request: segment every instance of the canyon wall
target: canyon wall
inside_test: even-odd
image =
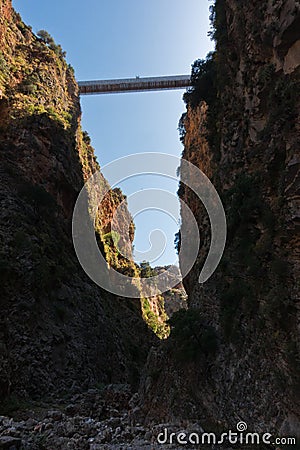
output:
[[[98,383],[138,383],[140,371],[154,337],[142,319],[140,300],[118,298],[100,289],[90,280],[79,265],[72,245],[71,222],[74,203],[81,188],[90,175],[99,169],[88,135],[81,130],[79,97],[72,67],[66,65],[62,48],[47,38],[37,38],[14,10],[9,0],[0,0],[0,112],[1,254],[0,361],[0,400],[12,395],[33,398],[53,394],[81,391]],[[119,188],[109,191],[100,209],[96,224],[100,246],[108,261],[131,271],[136,269],[132,261],[117,260],[114,252],[108,253],[107,243],[110,231],[109,222],[115,210],[125,198]],[[126,208],[120,228],[129,226],[131,242],[134,234],[131,217]]]
[[[190,310],[174,323],[169,342],[151,352],[141,391],[146,405],[149,420],[154,417],[169,420],[177,416],[197,420],[208,430],[234,428],[239,420],[244,420],[252,430],[300,435],[299,370],[299,95],[300,38],[299,33],[300,15],[299,2],[294,0],[284,1],[247,2],[238,0],[217,0],[212,11],[216,51],[205,60],[194,63],[192,74],[193,87],[184,97],[188,108],[180,123],[181,138],[184,145],[183,157],[197,166],[211,179],[220,194],[226,214],[228,230],[227,243],[220,266],[207,283],[199,285],[198,278],[210,246],[210,224],[206,211],[193,193],[182,183],[178,194],[189,206],[197,219],[201,235],[201,245],[197,261],[184,281]],[[183,212],[181,234],[188,234],[189,224]]]

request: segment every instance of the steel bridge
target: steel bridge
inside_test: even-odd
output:
[[[179,75],[175,76],[153,77],[140,77],[124,79],[103,80],[87,81],[78,81],[79,91],[81,95],[101,94],[106,94],[130,92],[149,91],[171,90],[187,88],[187,87],[191,86],[191,80],[189,75]]]

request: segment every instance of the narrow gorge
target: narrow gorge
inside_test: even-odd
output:
[[[134,263],[132,254],[135,226],[121,189],[110,188],[100,169],[88,133],[82,130],[79,91],[73,68],[66,63],[64,51],[46,34],[35,35],[13,8],[10,0],[0,0],[0,138],[1,228],[0,401],[0,449],[66,450],[185,448],[217,449],[246,448],[268,449],[299,448],[294,446],[256,444],[250,445],[206,445],[158,442],[158,435],[167,429],[171,433],[219,433],[237,429],[236,424],[243,421],[251,432],[293,437],[300,439],[299,238],[299,135],[300,5],[298,0],[272,0],[268,1],[216,0],[211,8],[212,36],[217,48],[204,59],[193,62],[191,77],[192,86],[184,94],[186,110],[179,122],[179,131],[183,149],[182,158],[202,170],[216,187],[224,206],[227,222],[227,242],[220,265],[207,283],[199,284],[198,279],[211,243],[210,222],[207,212],[195,193],[183,183],[179,183],[178,196],[193,211],[201,236],[201,246],[193,269],[172,290],[157,296],[137,289],[136,298],[123,298],[98,287],[84,272],[77,259],[72,240],[72,215],[76,200],[85,182],[98,170],[108,192],[100,206],[95,223],[96,241],[108,264],[120,273],[139,279],[165,272],[167,268]],[[179,250],[182,235],[189,237],[189,219],[182,208],[180,230],[175,240]],[[115,242],[129,229],[129,241],[125,243],[127,259],[121,254]],[[110,225],[115,212],[123,201],[122,216],[115,233]],[[185,266],[184,256],[180,256],[180,266]]]

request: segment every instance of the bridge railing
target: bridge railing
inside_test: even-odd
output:
[[[139,77],[128,79],[103,80],[87,81],[78,82],[81,95],[96,94],[132,92],[158,90],[181,89],[191,86],[190,76],[186,75],[180,75],[178,76],[154,77],[149,77],[139,78]]]

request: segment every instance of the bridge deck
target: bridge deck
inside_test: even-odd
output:
[[[191,86],[190,75],[180,75],[178,76],[152,77],[146,77],[140,78],[140,77],[125,79],[104,80],[86,81],[78,82],[79,89],[81,95],[98,94],[106,94],[127,92],[150,91],[154,91],[176,89],[182,89]]]

